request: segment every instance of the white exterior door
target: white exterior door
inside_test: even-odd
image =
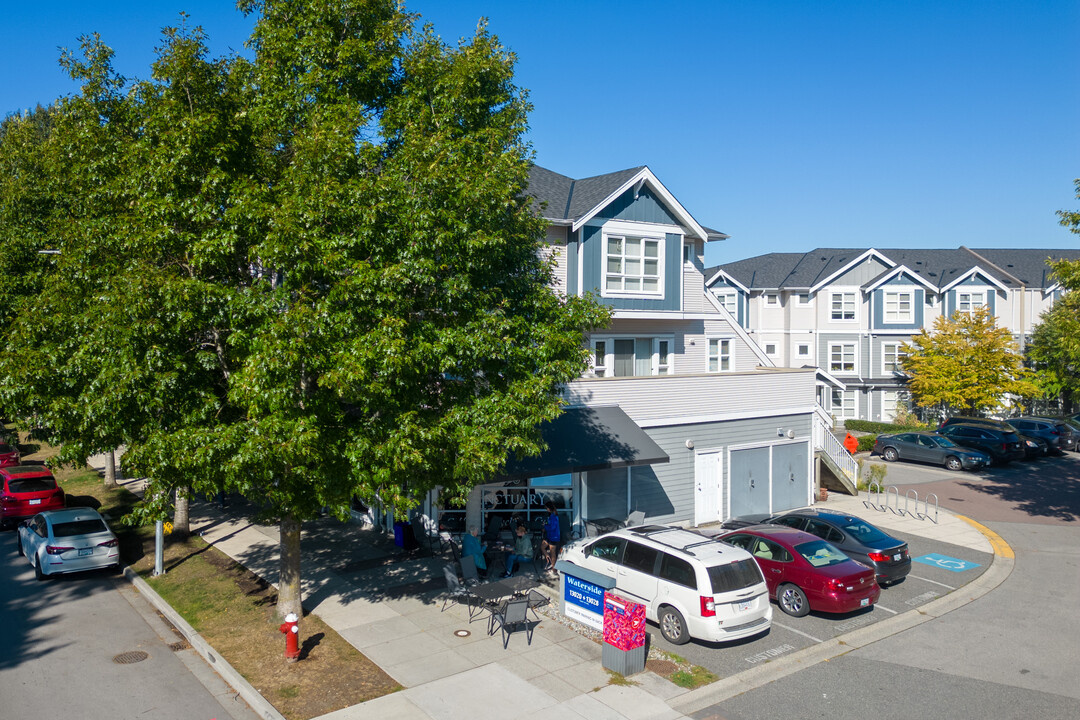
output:
[[[695,457],[695,525],[699,525],[717,522],[721,519],[721,498],[720,485],[722,476],[721,471],[721,460],[722,454],[719,450],[711,452],[698,452]]]

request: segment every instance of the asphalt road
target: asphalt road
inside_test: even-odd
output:
[[[898,463],[890,466],[887,484],[898,484],[902,496],[907,488],[938,495],[941,505],[983,523],[1003,537],[1017,554],[1013,570],[1004,582],[985,596],[936,619],[721,702],[692,715],[700,719],[747,720],[778,717],[908,719],[915,717],[968,719],[1009,718],[1071,719],[1080,717],[1080,620],[1074,599],[1080,595],[1080,456],[1073,455],[1029,463],[1020,463],[975,474],[954,473]],[[886,606],[891,600],[888,589],[881,600]]]
[[[231,718],[247,720],[257,717],[185,643],[170,647],[180,639],[118,573],[101,571],[61,576],[38,583],[27,560],[17,555],[14,531],[0,532],[0,648],[0,718],[78,718],[82,720],[113,720],[144,717],[156,720],[205,720]]]

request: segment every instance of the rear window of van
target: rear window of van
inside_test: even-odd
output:
[[[56,489],[56,480],[52,477],[41,477],[29,478],[16,477],[8,479],[7,485],[10,492],[15,494],[41,492]]]
[[[748,558],[727,564],[707,567],[713,593],[723,593],[741,590],[765,582],[760,570],[755,560]]]

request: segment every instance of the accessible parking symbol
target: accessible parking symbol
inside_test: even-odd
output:
[[[914,558],[913,561],[948,570],[954,572],[961,572],[968,569],[979,567],[979,564],[943,555],[933,553]]]

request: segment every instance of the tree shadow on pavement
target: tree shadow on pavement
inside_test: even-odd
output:
[[[1014,504],[1018,509],[1034,517],[1045,517],[1072,522],[1080,519],[1080,463],[1055,463],[1021,475],[991,476],[980,482],[965,481],[957,483],[971,490],[998,498]]]

